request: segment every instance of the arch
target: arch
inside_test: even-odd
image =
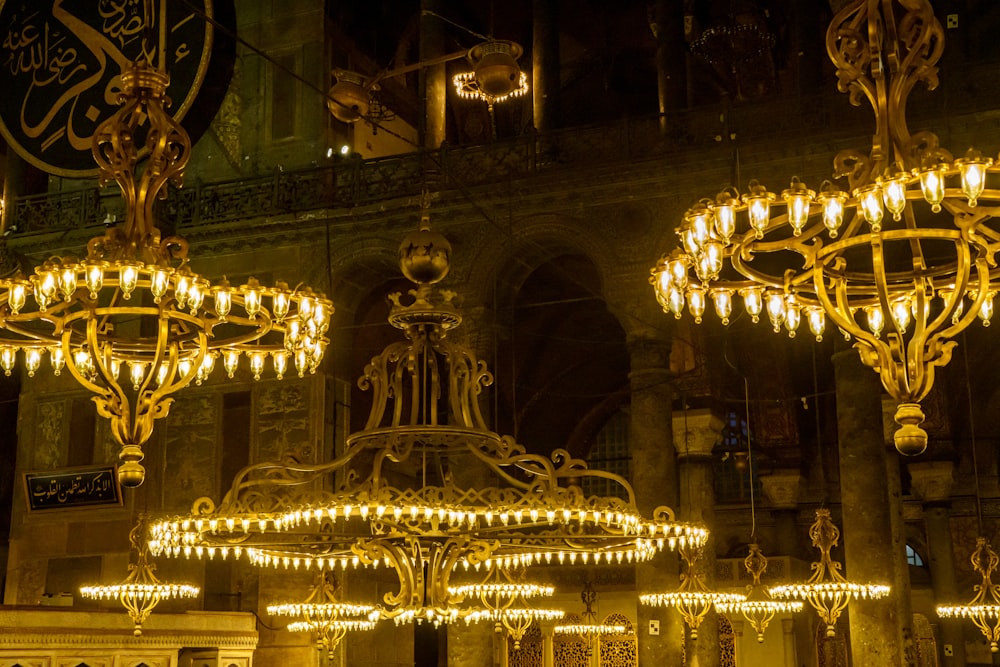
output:
[[[608,625],[621,625],[625,627],[625,631],[621,634],[605,635],[600,636],[599,653],[600,667],[638,667],[638,655],[637,638],[634,625],[630,619],[621,613],[611,613],[602,622]]]

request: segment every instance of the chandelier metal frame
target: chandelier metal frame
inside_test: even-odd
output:
[[[846,149],[834,157],[834,179],[847,179],[846,190],[827,180],[817,191],[796,179],[778,195],[753,180],[743,194],[731,188],[688,209],[677,229],[679,247],[660,258],[649,280],[663,309],[679,318],[686,307],[699,323],[709,301],[724,324],[728,324],[737,294],[754,323],[765,310],[776,333],[784,327],[792,337],[803,318],[818,340],[825,333],[827,317],[856,345],[864,364],[877,371],[886,390],[897,402],[895,444],[900,453],[915,455],[927,448],[920,402],[932,388],[936,368],[949,363],[956,336],[978,317],[988,326],[998,285],[995,255],[1000,237],[994,218],[1000,213],[1000,163],[973,151],[956,160],[930,131],[911,134],[906,121],[906,101],[917,83],[935,89],[945,36],[928,0],[853,0],[834,16],[826,36],[827,51],[837,71],[838,87],[857,107],[864,98],[874,110],[875,129],[869,154]]]
[[[487,427],[478,404],[482,390],[492,382],[492,375],[471,349],[447,337],[462,321],[453,291],[434,288],[449,270],[450,244],[430,229],[425,200],[420,229],[407,236],[400,247],[401,269],[415,285],[408,301],[393,293],[388,322],[405,333],[405,340],[389,344],[365,369],[358,386],[372,392],[372,406],[365,428],[348,436],[345,451],[332,461],[316,464],[282,461],[256,463],[239,472],[219,505],[207,497],[196,500],[190,514],[161,520],[153,528],[152,550],[171,556],[238,556],[262,566],[323,569],[386,566],[397,574],[398,589],[383,595],[381,614],[398,622],[422,620],[438,623],[458,619],[462,612],[448,586],[455,568],[510,568],[542,564],[618,564],[648,560],[662,549],[704,544],[708,533],[703,527],[676,521],[673,510],[661,505],[647,519],[638,510],[630,482],[612,473],[593,469],[561,448],[547,456],[530,453],[510,436],[501,436]],[[582,489],[594,477],[610,484],[618,495],[586,496]]]
[[[369,631],[375,628],[380,617],[379,612],[371,605],[338,602],[336,595],[336,585],[331,571],[317,573],[317,581],[304,601],[296,603],[280,603],[268,605],[267,614],[295,618],[286,628],[289,632],[314,632],[317,636],[317,644],[320,649],[326,651],[329,658],[333,659],[336,648],[348,632]]]
[[[1000,559],[987,539],[980,536],[977,540],[977,545],[970,558],[974,571],[982,576],[982,582],[974,586],[975,596],[965,605],[937,605],[936,610],[938,615],[947,618],[966,618],[971,620],[989,642],[991,653],[1000,653],[1000,588],[1000,584],[994,583],[992,578],[997,569]]]
[[[493,566],[482,582],[450,586],[449,593],[453,596],[469,600],[475,597],[474,606],[463,617],[467,624],[487,620],[493,622],[496,633],[505,633],[512,639],[514,650],[519,650],[521,641],[532,624],[541,620],[561,620],[566,613],[562,610],[528,606],[527,599],[552,596],[555,591],[554,587],[524,581],[523,570],[517,579],[507,570]]]
[[[123,487],[137,487],[145,478],[143,446],[152,434],[155,420],[166,417],[175,393],[194,382],[206,380],[220,357],[231,379],[242,359],[257,380],[268,362],[279,379],[292,367],[301,375],[315,372],[323,357],[332,303],[307,287],[290,288],[284,282],[267,289],[252,278],[238,287],[223,279],[214,285],[189,268],[187,240],[177,235],[163,237],[156,225],[155,202],[166,197],[169,183],[180,187],[192,144],[185,130],[168,113],[167,74],[141,61],[122,72],[121,109],[96,129],[92,149],[103,185],[113,178],[121,188],[126,214],[124,225],[114,225],[89,241],[84,260],[53,256],[34,269],[33,275],[0,279],[0,366],[9,376],[21,356],[28,375],[33,377],[46,354],[56,375],[65,367],[81,386],[91,393],[99,415],[110,419],[112,435],[120,447],[118,477]],[[144,145],[145,166],[137,167]]]
[[[752,577],[752,583],[747,585],[745,599],[740,601],[723,601],[715,603],[717,610],[722,613],[741,613],[757,633],[758,644],[763,642],[766,628],[778,613],[798,613],[804,608],[804,602],[796,600],[775,600],[761,582],[761,577],[766,570],[768,561],[755,540],[749,546],[749,555],[743,560],[747,571]]]
[[[85,585],[80,588],[81,595],[86,598],[98,600],[117,600],[123,605],[134,624],[134,636],[139,637],[142,633],[142,626],[156,606],[163,600],[175,599],[194,598],[200,594],[200,587],[190,584],[179,584],[164,582],[158,579],[155,574],[156,566],[150,561],[147,543],[147,525],[145,517],[141,516],[129,534],[131,550],[135,557],[128,567],[129,573],[121,583],[108,585],[103,584]]]
[[[744,601],[747,597],[744,593],[711,591],[705,583],[705,574],[701,566],[704,545],[694,546],[688,545],[678,550],[686,566],[685,571],[680,574],[680,584],[677,590],[659,593],[641,594],[639,598],[641,604],[653,606],[672,607],[680,613],[690,632],[690,638],[695,641],[698,637],[698,630],[707,615],[714,607],[719,609],[721,605],[733,605]]]
[[[861,584],[849,581],[841,572],[843,568],[840,562],[832,559],[830,551],[839,544],[840,531],[833,522],[829,510],[822,508],[816,510],[816,519],[808,530],[813,546],[820,550],[820,559],[810,564],[813,574],[805,583],[774,586],[768,589],[770,596],[780,599],[798,599],[806,601],[816,610],[826,627],[826,637],[836,636],[836,623],[850,601],[854,599],[879,599],[887,596],[891,590],[888,585],[867,583]]]

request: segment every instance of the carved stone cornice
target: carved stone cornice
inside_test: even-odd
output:
[[[724,425],[722,418],[710,409],[698,409],[685,412],[675,412],[673,418],[673,433],[675,448],[679,458],[711,458],[714,447],[718,440]]]
[[[955,464],[950,461],[930,461],[928,462],[917,462],[908,464],[911,481],[911,487],[924,503],[937,503],[948,500],[955,482]]]
[[[797,470],[776,470],[768,474],[759,476],[763,493],[774,509],[795,509],[798,504],[802,488],[805,482],[803,475]]]

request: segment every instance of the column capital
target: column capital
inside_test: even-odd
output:
[[[795,509],[798,504],[801,490],[805,482],[803,475],[798,470],[786,469],[779,469],[759,477],[764,495],[775,509]]]
[[[673,413],[673,428],[674,446],[679,458],[710,457],[724,425],[723,419],[711,409],[706,408]]]
[[[950,461],[930,461],[909,463],[908,468],[911,479],[911,487],[924,503],[940,502],[949,499],[955,480],[955,464]]]

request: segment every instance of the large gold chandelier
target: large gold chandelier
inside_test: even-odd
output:
[[[927,0],[852,0],[834,17],[826,36],[827,50],[837,70],[838,86],[856,106],[864,97],[873,107],[876,125],[870,154],[845,150],[834,157],[835,179],[847,178],[846,189],[826,181],[817,191],[796,179],[778,195],[753,180],[744,194],[731,189],[689,208],[677,230],[681,246],[661,259],[650,276],[662,308],[680,318],[685,307],[698,322],[710,302],[723,323],[728,323],[737,295],[754,322],[765,311],[776,333],[784,327],[793,337],[803,318],[818,340],[824,334],[827,317],[854,342],[864,363],[878,372],[886,390],[899,403],[895,418],[900,425],[893,439],[899,452],[916,455],[927,447],[920,402],[932,387],[935,369],[948,363],[955,343],[951,339],[979,317],[989,325],[996,289],[994,253],[1000,235],[993,221],[1000,202],[1000,164],[973,151],[958,160],[940,146],[937,136],[929,132],[909,133],[905,108],[910,91],[920,82],[933,89],[937,84],[937,64],[943,49],[943,31]]]
[[[649,518],[638,513],[632,486],[620,476],[590,468],[561,448],[549,456],[530,454],[510,436],[500,436],[486,426],[479,407],[480,393],[493,377],[472,350],[447,338],[462,320],[453,292],[433,286],[449,272],[450,245],[430,227],[425,209],[420,229],[404,239],[400,249],[402,273],[415,284],[408,300],[391,294],[390,323],[404,332],[407,339],[391,344],[367,366],[358,384],[374,396],[366,427],[348,437],[344,453],[332,461],[313,465],[285,461],[258,463],[243,469],[219,504],[205,497],[196,501],[190,514],[162,520],[153,527],[152,549],[170,556],[242,557],[260,566],[313,569],[387,567],[398,576],[398,588],[383,597],[381,615],[401,621],[449,622],[461,617],[460,599],[448,589],[455,569],[513,569],[539,564],[624,564],[648,560],[664,548],[702,545],[708,536],[705,528],[675,521],[672,509],[660,506]],[[618,496],[586,496],[585,480],[600,478],[617,489]]]
[[[768,590],[772,597],[780,599],[797,599],[806,601],[815,609],[826,627],[826,637],[833,637],[836,633],[836,623],[850,601],[854,599],[879,599],[887,596],[890,591],[889,585],[851,582],[841,573],[842,564],[831,557],[830,550],[839,543],[840,531],[833,522],[828,509],[817,509],[816,518],[809,531],[813,546],[820,550],[820,560],[810,564],[814,574],[804,584],[791,584],[772,587]]]
[[[79,383],[92,393],[99,414],[111,420],[111,433],[120,446],[118,476],[122,486],[137,487],[145,477],[142,448],[151,435],[155,420],[167,416],[174,394],[192,382],[205,381],[220,358],[230,379],[243,361],[257,380],[268,365],[279,379],[293,368],[300,375],[315,371],[323,357],[332,303],[305,287],[289,288],[284,282],[267,289],[251,277],[243,285],[231,285],[224,279],[213,285],[188,267],[188,243],[179,236],[162,237],[155,224],[154,203],[165,196],[169,181],[179,186],[192,146],[186,131],[166,112],[168,75],[140,61],[122,74],[121,110],[97,128],[92,151],[100,169],[100,182],[114,179],[121,188],[126,212],[125,222],[90,240],[84,260],[54,256],[37,267],[31,276],[0,279],[0,365],[9,376],[21,356],[28,375],[33,377],[46,355],[57,376],[65,366]],[[143,169],[136,169],[143,143],[148,154]]]
[[[126,610],[134,624],[134,636],[139,637],[142,633],[142,626],[157,605],[163,600],[193,598],[199,596],[200,588],[186,583],[180,584],[161,581],[155,574],[156,566],[150,562],[147,542],[147,523],[143,515],[129,533],[130,546],[135,558],[128,566],[129,573],[125,579],[117,584],[101,584],[85,585],[80,588],[81,595],[86,598],[98,600],[118,600]]]

